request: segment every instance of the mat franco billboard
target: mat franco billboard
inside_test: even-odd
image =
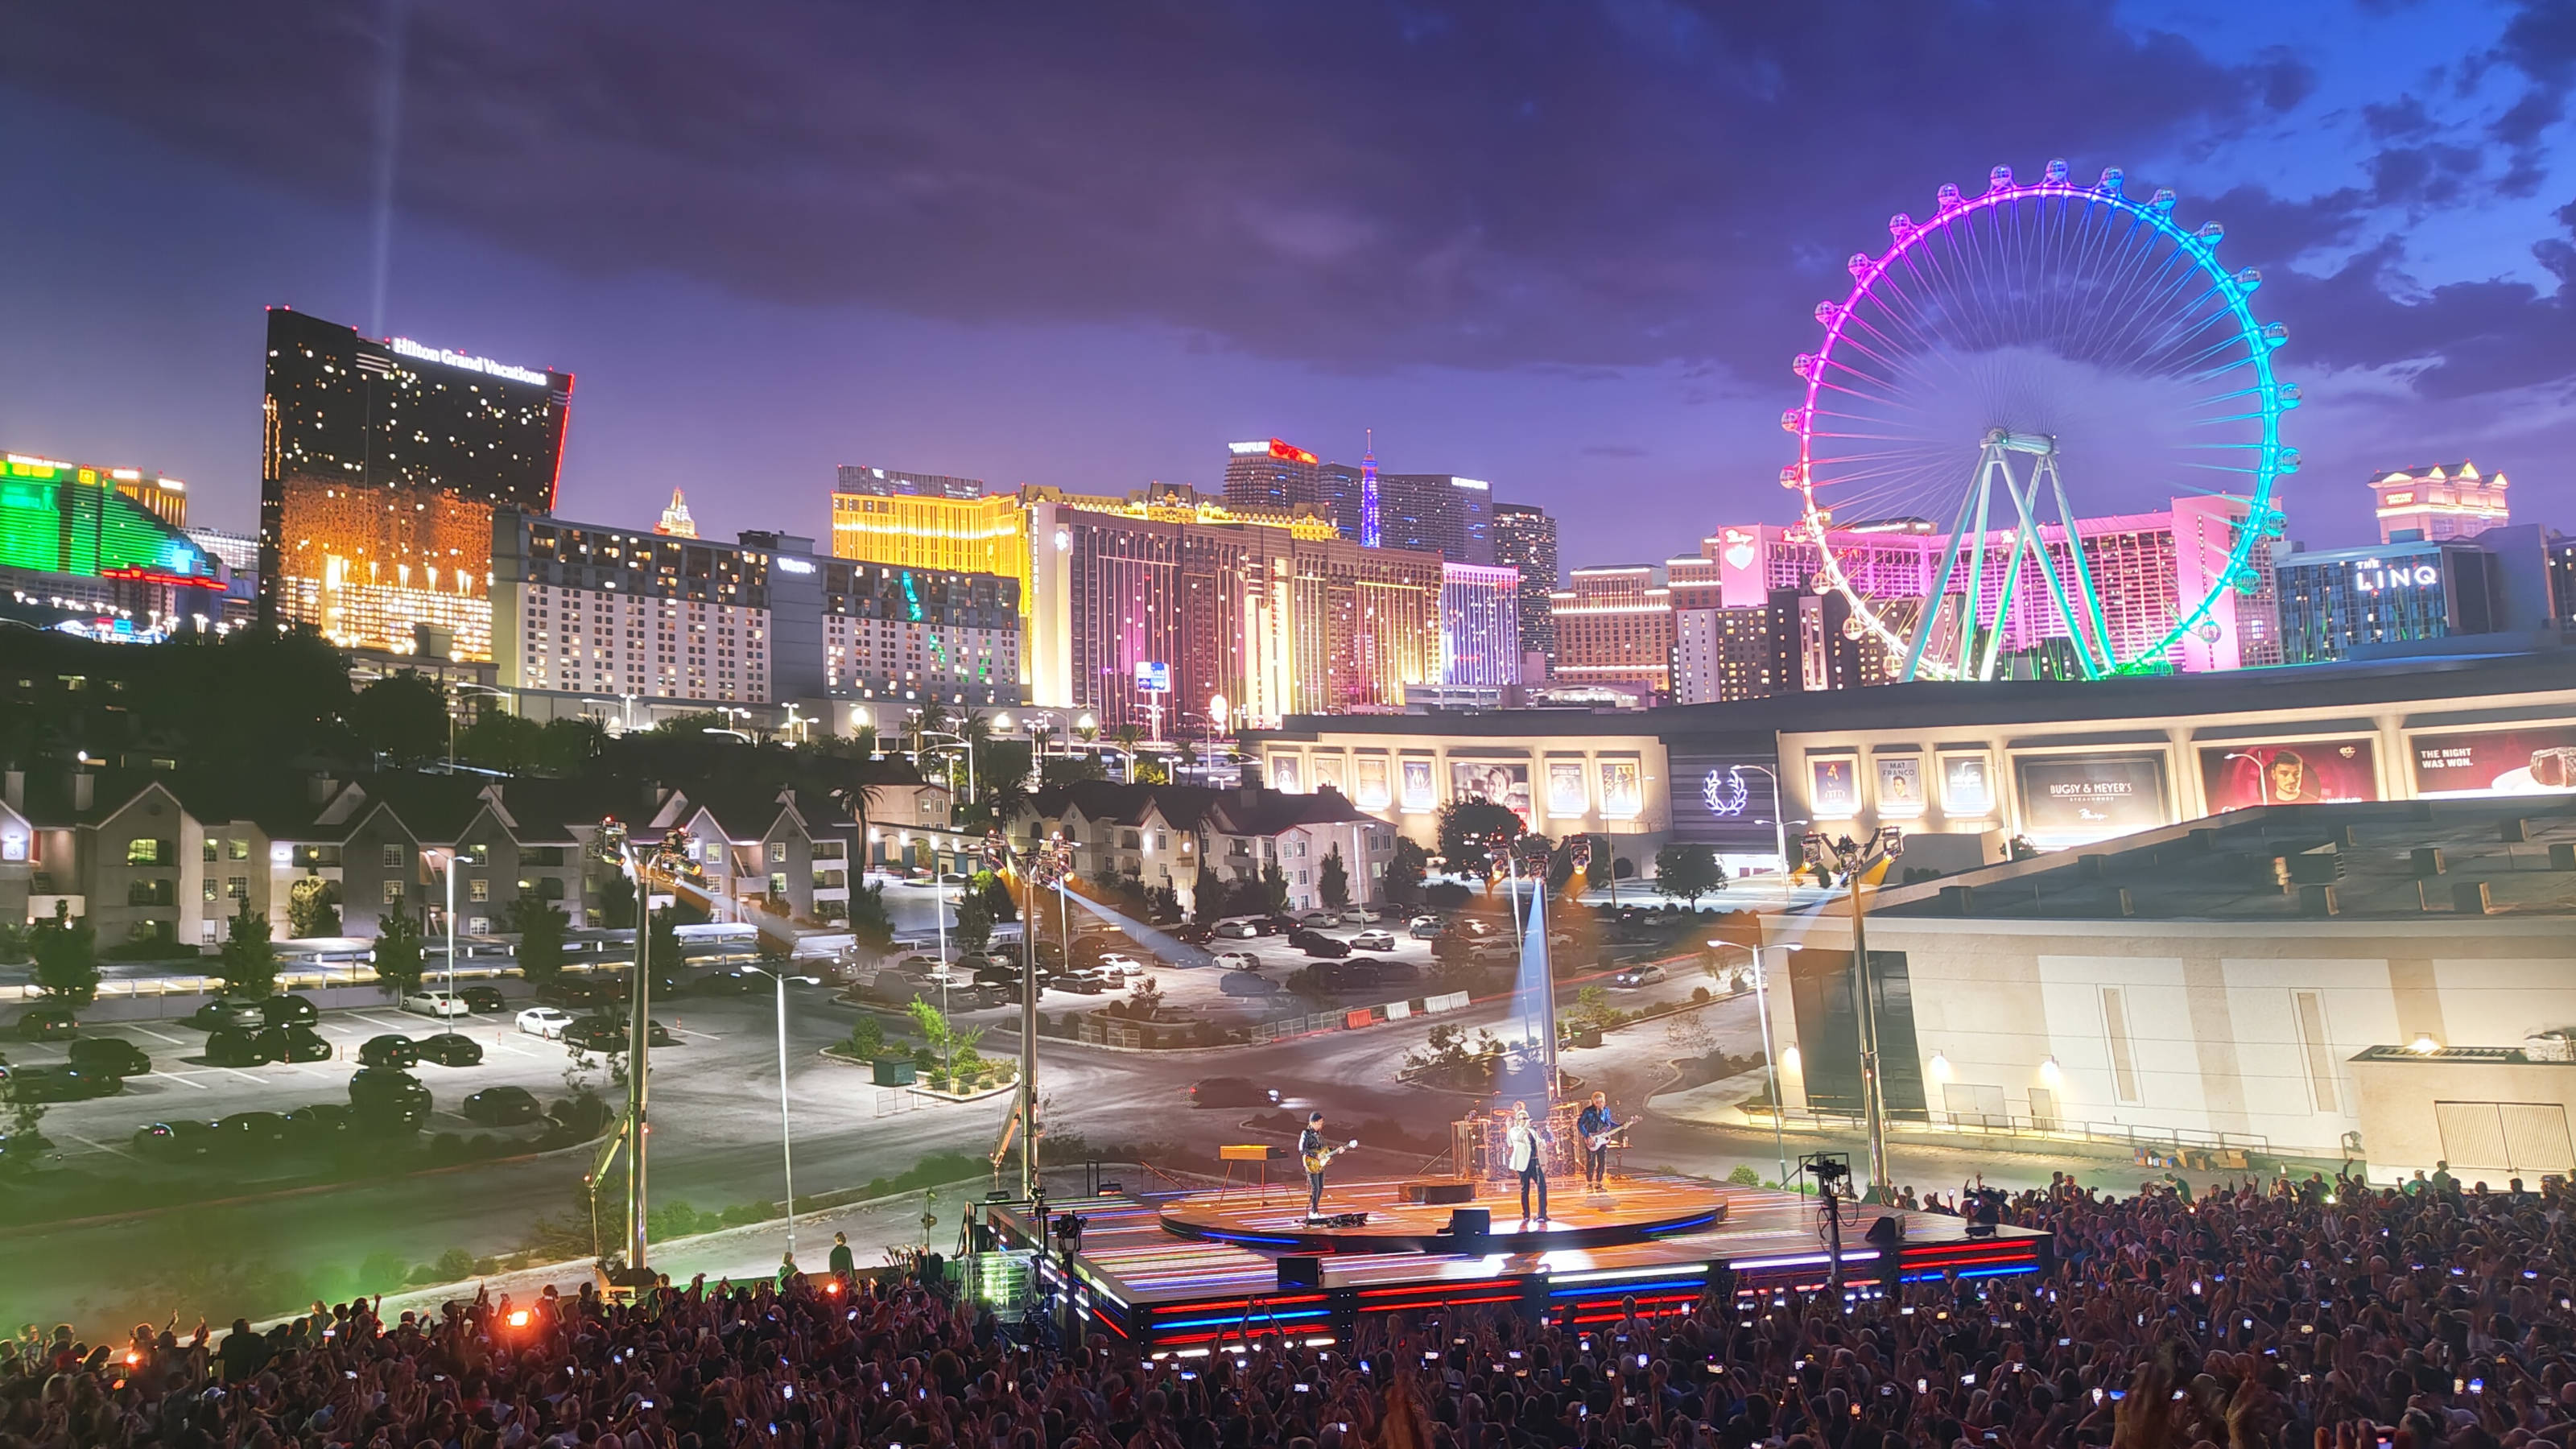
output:
[[[2199,753],[2208,807],[2214,814],[2276,804],[2372,801],[2379,799],[2374,743],[2365,737],[2284,744],[2204,747]]]

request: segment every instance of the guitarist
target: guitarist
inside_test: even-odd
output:
[[[1605,1091],[1595,1091],[1577,1119],[1576,1130],[1584,1142],[1587,1185],[1597,1192],[1606,1186],[1606,1168],[1610,1139],[1623,1129],[1607,1105]]]
[[[1306,1127],[1299,1138],[1298,1150],[1305,1166],[1309,1192],[1308,1218],[1310,1222],[1319,1217],[1325,1182],[1325,1166],[1330,1161],[1331,1151],[1324,1138],[1325,1114],[1320,1110],[1310,1112]]]

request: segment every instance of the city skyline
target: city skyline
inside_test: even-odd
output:
[[[276,24],[274,56],[242,58],[250,97],[208,126],[177,55],[214,42],[182,20],[127,58],[148,98],[110,119],[56,88],[105,42],[74,16],[48,20],[0,70],[0,115],[34,144],[6,163],[13,193],[67,211],[197,217],[188,267],[169,268],[165,237],[11,235],[12,270],[50,281],[16,302],[22,335],[134,337],[145,349],[28,349],[0,365],[0,424],[29,446],[191,477],[207,521],[243,528],[256,481],[253,380],[232,374],[258,307],[280,302],[443,347],[584,376],[584,422],[565,458],[565,511],[648,524],[656,501],[713,466],[757,480],[702,503],[708,530],[823,529],[827,470],[855,459],[1100,493],[1174,482],[1215,490],[1214,441],[1286,435],[1330,458],[1374,448],[1384,472],[1451,470],[1563,515],[1568,564],[1680,552],[1723,518],[1787,518],[1772,490],[1789,354],[1810,343],[1812,301],[1838,293],[1840,258],[1946,180],[1973,187],[1990,164],[2126,165],[2138,190],[2173,185],[2185,219],[2223,224],[2230,259],[2266,271],[2265,312],[2291,328],[2282,366],[2309,390],[2297,437],[2309,468],[2284,500],[2295,536],[2322,546],[2366,541],[2366,522],[2317,500],[2419,459],[2475,456],[2522,482],[2533,518],[2564,512],[2566,317],[2565,39],[2536,3],[2433,18],[2417,7],[2358,6],[2327,40],[2279,17],[2207,19],[2184,7],[1976,16],[1951,28],[2008,27],[2063,61],[2040,80],[2119,73],[2118,95],[2052,136],[1979,105],[1915,137],[1882,104],[1806,136],[1796,120],[1838,94],[1821,61],[1838,21],[1691,17],[1652,40],[1588,19],[1545,37],[1485,17],[1433,16],[1412,32],[1366,14],[1321,13],[1279,41],[1279,83],[1323,65],[1326,39],[1361,39],[1352,67],[1409,81],[1422,100],[1474,102],[1475,134],[1517,156],[1586,93],[1536,64],[1542,42],[1606,66],[1684,60],[1724,40],[1772,60],[1780,93],[1748,100],[1673,65],[1610,128],[1683,138],[1777,130],[1776,155],[1699,163],[1669,145],[1629,161],[1624,190],[1542,168],[1531,191],[1575,208],[1554,230],[1522,217],[1453,143],[1408,138],[1400,158],[1450,182],[1444,215],[1302,166],[1276,130],[1245,122],[1166,163],[1227,216],[1195,267],[1143,275],[1086,243],[1022,283],[997,276],[991,249],[941,267],[916,216],[870,232],[886,279],[867,282],[802,249],[748,259],[690,222],[654,256],[567,215],[497,216],[459,170],[444,131],[470,97],[517,116],[537,102],[477,68],[498,41],[467,18],[415,16],[380,270],[371,121],[305,137],[314,108],[372,117],[380,39],[362,27]],[[654,152],[586,177],[605,214],[628,215],[647,181],[693,215],[778,200]],[[1167,64],[1240,36],[1104,24],[1077,51],[1114,68],[1120,37]],[[832,149],[858,117],[824,106],[792,127],[861,196],[876,196],[883,163]],[[1758,195],[1770,211],[1762,243],[1692,241],[1705,216]],[[1362,327],[1350,306],[1285,307],[1357,274],[1380,325]],[[1275,169],[1298,184],[1259,208],[1210,185]],[[1665,532],[1640,549],[1621,513],[1570,506],[1609,487]],[[1930,15],[1894,17],[1872,48],[1942,47]],[[972,144],[922,119],[941,176],[971,159]],[[1464,242],[1454,287],[1423,282],[1444,230]],[[2266,158],[2266,141],[2293,133],[2325,138],[2293,159]],[[1495,51],[1484,72],[1461,74],[1452,53],[1469,40]],[[1615,290],[1585,275],[1603,262],[1655,281]],[[1062,121],[1096,140],[1111,120],[1079,108]],[[1206,94],[1184,87],[1159,116],[1183,120]],[[524,36],[532,56],[569,43],[567,30]],[[1855,162],[1859,126],[1896,139]],[[1409,138],[1420,111],[1371,112]],[[1026,77],[1036,58],[1002,55],[996,71]],[[570,131],[595,159],[598,117]],[[728,53],[728,89],[758,69]]]

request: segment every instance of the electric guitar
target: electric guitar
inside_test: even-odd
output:
[[[1356,1148],[1358,1144],[1355,1138],[1340,1147],[1326,1146],[1302,1154],[1303,1169],[1310,1173],[1322,1173],[1331,1160],[1342,1152]]]
[[[1621,1123],[1606,1132],[1585,1136],[1587,1150],[1599,1151],[1614,1144],[1618,1138],[1631,1129],[1635,1123]]]

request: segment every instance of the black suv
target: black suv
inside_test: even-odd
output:
[[[119,1094],[124,1088],[123,1078],[95,1073],[71,1066],[9,1068],[8,1079],[15,1095],[21,1102],[69,1102]]]
[[[255,1032],[268,1024],[263,1004],[219,998],[206,1002],[182,1020],[182,1024],[194,1029],[212,1032],[228,1028]]]
[[[263,1044],[264,1033],[255,1033],[251,1028],[223,1027],[209,1032],[203,1058],[213,1066],[238,1067],[263,1065],[276,1059]]]
[[[506,1000],[498,988],[487,984],[462,986],[457,993],[471,1011],[478,1014],[498,1013],[507,1010]]]
[[[272,1026],[260,1032],[255,1039],[257,1049],[269,1060],[296,1063],[330,1060],[336,1052],[331,1043],[308,1025]]]
[[[536,1098],[524,1087],[505,1085],[485,1089],[467,1096],[461,1107],[462,1114],[470,1120],[491,1125],[505,1126],[542,1120],[545,1113]]]
[[[265,1025],[272,1027],[294,1025],[311,1026],[318,1022],[318,1011],[308,999],[297,995],[286,994],[272,996],[260,1003],[258,1008]]]
[[[21,1039],[32,1042],[65,1039],[77,1035],[78,1025],[73,1009],[55,1005],[38,1005],[27,1010],[17,1021],[16,1030]]]
[[[348,1087],[350,1105],[358,1122],[363,1126],[409,1128],[418,1126],[431,1110],[432,1098],[427,1088],[406,1072],[371,1065],[353,1074]]]
[[[415,1039],[412,1043],[418,1059],[450,1067],[480,1065],[485,1054],[479,1043],[468,1037],[452,1033],[442,1033]]]

